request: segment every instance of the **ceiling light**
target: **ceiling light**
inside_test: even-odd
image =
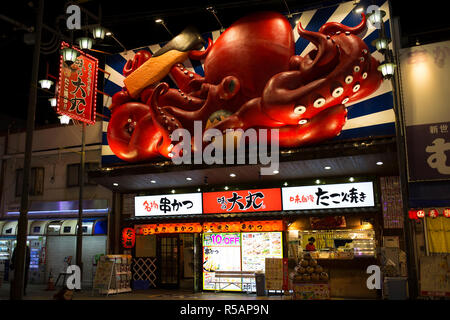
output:
[[[286,182],[285,181],[284,186],[288,186],[288,183]]]
[[[231,172],[230,177],[236,177],[236,174],[232,173]]]
[[[227,186],[226,185],[224,189],[227,190],[230,188]]]
[[[349,180],[350,182],[354,182],[355,181],[354,177],[350,177]]]
[[[113,183],[114,184],[112,185],[116,187],[120,185],[117,183]]]
[[[112,34],[112,32],[108,31],[108,33],[107,31],[105,35],[107,36],[111,36]]]
[[[69,123],[71,119],[69,116],[65,115],[62,115],[58,117],[60,119],[60,123],[63,124],[69,124]]]
[[[41,88],[46,89],[51,89],[49,88],[53,85],[53,81],[46,79],[42,79],[44,80],[40,80],[39,82],[41,86]]]
[[[362,6],[356,6],[354,10],[354,11],[356,14],[360,14],[364,12],[364,7]]]
[[[54,96],[53,98],[49,98],[48,100],[50,103],[50,104],[52,107],[56,107],[57,101],[57,100]]]
[[[321,181],[318,179],[314,182],[317,184],[320,184]]]
[[[193,179],[189,177],[186,178],[187,181],[191,181]]]
[[[104,39],[104,38],[106,31],[103,27],[99,26],[93,28],[93,35],[94,39]]]
[[[172,191],[171,189],[171,193],[174,194],[175,192],[174,188]]]
[[[332,168],[329,166],[325,166],[324,168],[325,170],[329,170]]]
[[[196,190],[199,192],[202,190],[199,188]]]
[[[375,164],[379,166],[383,165],[383,163],[384,162],[380,161]]]
[[[60,51],[63,57],[64,62],[70,66],[71,64],[75,62],[79,54],[79,52],[72,48],[66,47]]]
[[[79,47],[84,50],[84,49],[88,49],[88,50],[92,48],[93,40],[91,38],[87,37],[81,37],[83,38],[79,38],[78,41]]]
[[[153,184],[155,184],[157,182],[154,180],[149,181]]]
[[[159,18],[154,21],[157,23],[163,23],[164,22],[163,19],[162,19]]]
[[[273,173],[274,174],[278,174],[280,172],[278,170],[274,170]]]

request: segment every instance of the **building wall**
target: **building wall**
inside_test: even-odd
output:
[[[44,167],[44,190],[42,195],[30,196],[30,201],[48,201],[79,200],[79,187],[67,187],[67,165],[80,163],[81,139],[81,126],[69,125],[54,128],[35,130],[33,138],[33,151],[31,167]],[[23,168],[24,160],[25,132],[9,134],[7,153],[1,157],[6,161],[6,168],[3,187],[1,212],[1,216],[5,217],[9,207],[20,205],[20,197],[16,197],[16,170]],[[94,162],[101,163],[101,122],[97,122],[94,126],[87,126],[85,138],[86,148],[86,162]],[[112,201],[112,192],[100,185],[86,185],[84,189],[84,199],[107,199],[110,208]],[[3,149],[5,136],[1,139],[0,153]]]

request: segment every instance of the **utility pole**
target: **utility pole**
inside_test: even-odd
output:
[[[83,193],[84,183],[85,161],[85,129],[86,125],[83,121],[82,126],[82,140],[80,161],[79,178],[79,201],[77,229],[76,255],[76,265],[80,267],[81,275],[83,274],[82,249],[82,237],[83,233],[82,226],[83,204]]]
[[[29,91],[29,97],[26,139],[23,173],[22,191],[20,213],[18,223],[18,228],[16,252],[15,257],[16,257],[13,287],[11,291],[11,300],[22,300],[24,291],[26,253],[26,248],[28,221],[29,197],[29,188],[31,168],[31,162],[33,135],[35,124],[35,117],[37,98],[37,85],[39,66],[41,39],[43,20],[43,16],[44,0],[39,0],[36,18],[35,44],[33,54],[33,59],[31,79]]]

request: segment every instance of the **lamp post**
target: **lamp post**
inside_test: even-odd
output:
[[[37,98],[37,81],[38,77],[42,30],[43,22],[43,16],[44,0],[39,0],[36,16],[35,42],[33,54],[33,59],[31,79],[29,91],[29,96],[27,118],[27,124],[23,174],[22,191],[20,209],[20,213],[18,221],[17,244],[15,250],[16,250],[15,273],[10,296],[11,300],[20,300],[23,298],[24,290],[26,254],[26,246],[28,222],[29,196],[29,190],[31,167],[31,161],[33,137],[33,133],[35,125],[35,118]]]

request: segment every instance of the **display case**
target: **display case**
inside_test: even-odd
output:
[[[12,255],[12,240],[5,239],[1,239],[3,240],[0,240],[0,260],[10,260]]]
[[[316,259],[350,259],[366,257],[376,257],[376,250],[375,231],[373,230],[347,229],[345,230],[315,230],[299,231],[299,245],[298,252],[304,252],[309,240],[312,236],[315,240],[314,244],[316,251],[310,253]]]

